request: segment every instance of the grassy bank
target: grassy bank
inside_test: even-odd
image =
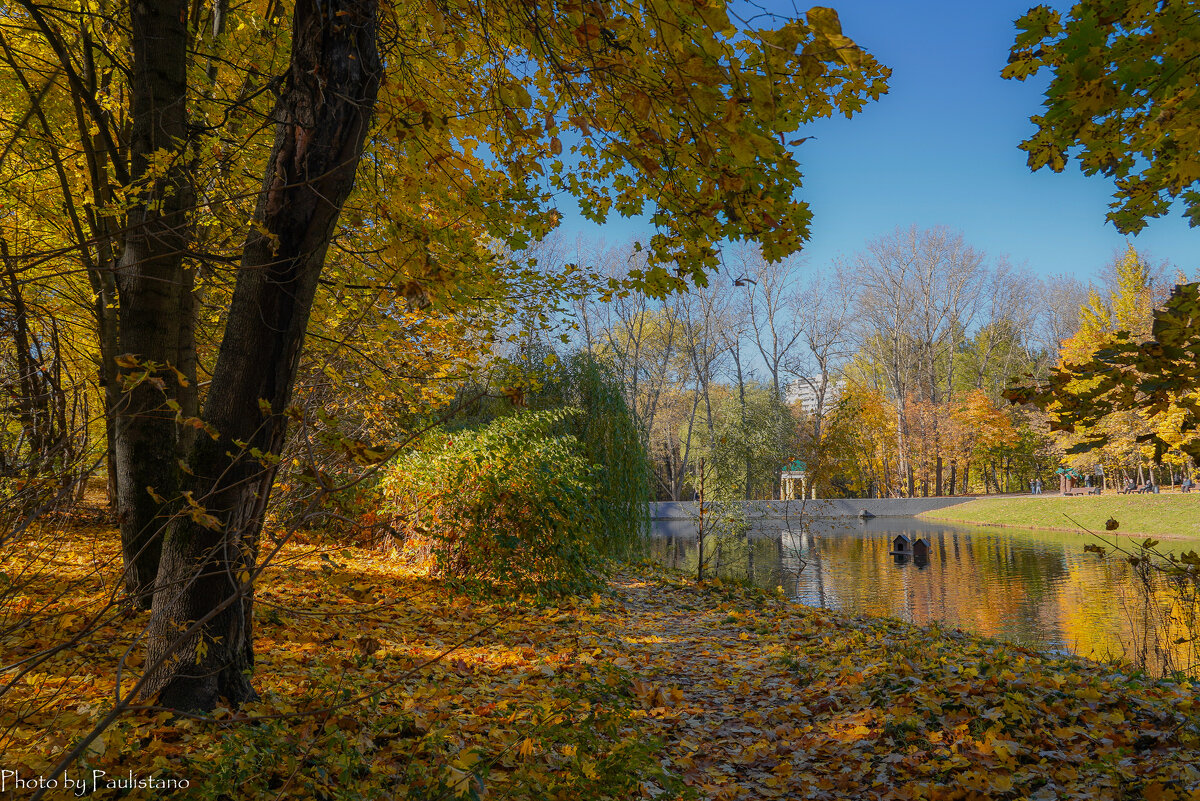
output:
[[[1070,497],[1050,496],[1007,498],[985,498],[919,515],[920,518],[984,525],[1076,531],[1082,527],[1103,533],[1107,519],[1114,518],[1120,523],[1119,533],[1123,535],[1200,540],[1200,493],[1186,494],[1074,496]]]
[[[615,575],[602,592],[550,606],[466,597],[408,571],[379,551],[303,547],[290,545],[261,580],[256,610],[257,686],[263,699],[238,713],[222,710],[207,719],[180,719],[153,708],[128,710],[85,754],[69,774],[189,779],[191,798],[451,799],[594,799],[947,798],[1200,798],[1200,704],[1195,683],[1135,678],[1110,665],[1050,656],[952,631],[924,630],[898,621],[853,618],[736,586],[695,583],[648,566]],[[0,766],[28,779],[45,773],[111,706],[117,671],[129,644],[135,657],[122,662],[124,687],[137,675],[143,612],[101,610],[117,576],[113,534],[100,529],[48,542],[32,562],[17,552],[1,568],[29,579],[11,600],[29,622],[0,641],[0,661],[9,667],[73,636],[77,640],[31,670],[0,697]],[[126,798],[163,797],[161,792],[134,790]]]

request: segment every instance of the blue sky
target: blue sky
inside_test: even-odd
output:
[[[1015,33],[1014,21],[1034,3],[1030,0],[950,0],[903,2],[895,0],[828,0],[841,16],[844,31],[893,70],[890,93],[850,120],[823,120],[800,133],[814,137],[797,150],[806,181],[802,195],[815,214],[805,258],[810,269],[825,268],[835,256],[859,251],[868,240],[899,227],[946,225],[961,231],[968,243],[994,257],[1008,255],[1013,263],[1043,275],[1070,273],[1086,280],[1094,276],[1127,241],[1104,218],[1113,188],[1103,177],[1086,178],[1072,165],[1065,173],[1030,172],[1018,144],[1034,129],[1028,118],[1039,111],[1045,76],[1022,83],[999,78]],[[1153,221],[1132,243],[1156,261],[1166,260],[1191,275],[1200,267],[1200,229],[1191,229],[1176,211],[1169,217]],[[619,220],[598,228],[568,213],[564,232],[615,243],[646,232],[643,221]],[[767,3],[780,13],[793,14],[790,5]]]

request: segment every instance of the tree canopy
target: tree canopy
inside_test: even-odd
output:
[[[1045,5],[1036,6],[1016,21],[1019,29],[1003,76],[1024,80],[1046,69],[1052,74],[1042,113],[1031,118],[1038,130],[1023,143],[1031,170],[1046,167],[1060,173],[1074,154],[1086,175],[1099,174],[1113,179],[1116,189],[1108,218],[1122,233],[1138,233],[1150,219],[1165,215],[1174,201],[1180,200],[1191,225],[1200,225],[1200,109],[1200,67],[1195,47],[1200,38],[1200,16],[1197,2],[1146,2],[1142,0],[1084,0],[1064,13]]]
[[[1020,146],[1029,153],[1029,167],[1063,170],[1072,151],[1086,174],[1101,174],[1113,179],[1117,190],[1107,218],[1123,233],[1138,233],[1153,218],[1164,216],[1178,199],[1191,225],[1200,225],[1200,104],[1197,43],[1200,39],[1200,7],[1194,1],[1150,3],[1133,0],[1085,0],[1065,14],[1038,5],[1017,21],[1019,29],[1004,76],[1023,80],[1047,68],[1052,76],[1042,115],[1032,117],[1038,131]],[[1107,444],[1114,436],[1099,429],[1118,412],[1139,412],[1164,423],[1135,434],[1158,459],[1173,449],[1198,457],[1200,446],[1189,435],[1200,420],[1198,350],[1200,343],[1200,288],[1195,284],[1179,285],[1164,307],[1151,313],[1148,293],[1124,292],[1125,304],[1106,311],[1092,308],[1091,327],[1100,340],[1083,345],[1075,362],[1059,365],[1046,384],[1013,389],[1010,398],[1053,409],[1056,428],[1076,431],[1083,439],[1072,447],[1076,453]]]

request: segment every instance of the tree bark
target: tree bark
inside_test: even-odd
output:
[[[294,10],[292,55],[286,82],[275,109],[276,136],[251,231],[244,246],[241,266],[203,417],[220,433],[219,441],[200,436],[191,454],[189,487],[204,511],[175,519],[165,539],[150,625],[148,665],[153,666],[143,694],[175,709],[212,709],[222,698],[234,706],[254,697],[249,675],[253,665],[251,618],[254,572],[262,523],[286,429],[286,417],[317,282],[342,207],[352,187],[381,80],[376,43],[376,0],[298,0]],[[206,528],[204,514],[216,518]]]
[[[17,371],[17,386],[12,407],[21,426],[29,457],[22,470],[28,478],[36,478],[41,472],[42,460],[48,457],[52,446],[54,425],[51,408],[52,394],[44,379],[41,361],[35,353],[42,350],[30,328],[30,321],[14,262],[5,239],[0,236],[0,257],[3,263],[8,294],[6,316],[11,317],[11,336]]]
[[[130,173],[135,199],[127,214],[127,231],[116,280],[120,306],[119,348],[124,356],[118,380],[126,387],[116,414],[117,481],[126,589],[138,605],[149,608],[160,555],[164,508],[159,499],[175,499],[179,474],[175,446],[178,428],[167,400],[174,400],[181,386],[170,367],[178,362],[179,316],[183,258],[191,239],[189,210],[192,194],[187,165],[187,70],[189,41],[186,0],[139,0],[129,4],[132,43]]]

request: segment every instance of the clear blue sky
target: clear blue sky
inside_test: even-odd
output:
[[[1018,144],[1034,129],[1028,118],[1039,111],[1046,76],[1022,83],[999,78],[1015,33],[1014,21],[1035,3],[1031,0],[936,0],[826,0],[840,12],[844,31],[893,70],[890,93],[852,119],[822,120],[800,134],[814,137],[797,149],[805,177],[802,197],[811,204],[814,217],[805,256],[810,268],[825,268],[834,256],[859,251],[866,241],[901,226],[944,224],[961,231],[968,243],[994,257],[1005,254],[1038,274],[1071,273],[1087,280],[1124,248],[1125,238],[1104,220],[1113,187],[1103,177],[1086,178],[1073,166],[1063,173],[1030,172]],[[1166,260],[1191,275],[1200,267],[1200,229],[1191,229],[1177,212],[1153,222],[1132,243],[1156,261]],[[564,232],[615,243],[647,232],[644,221],[617,220],[599,228],[568,213]],[[791,4],[767,2],[777,12],[792,15]]]

